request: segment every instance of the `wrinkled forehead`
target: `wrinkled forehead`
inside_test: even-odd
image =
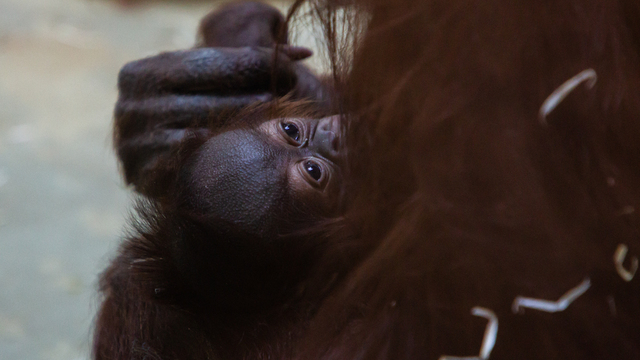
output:
[[[287,155],[284,150],[268,142],[266,138],[251,130],[242,129],[228,131],[217,135],[207,140],[193,156],[182,178],[187,204],[191,209],[217,219],[236,224],[250,232],[261,232],[267,226],[273,211],[279,208],[288,196],[286,168],[282,164]]]
[[[284,150],[272,145],[265,136],[254,130],[250,129],[235,129],[220,133],[207,140],[198,151],[200,159],[214,167],[235,164],[235,165],[258,166],[261,164],[265,166],[283,156]]]

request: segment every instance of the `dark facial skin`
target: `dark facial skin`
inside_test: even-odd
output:
[[[319,239],[308,233],[311,226],[338,214],[338,192],[341,186],[340,119],[336,116],[319,119],[299,118],[283,118],[271,120],[251,128],[239,128],[222,132],[206,140],[185,162],[179,176],[176,195],[179,202],[179,212],[168,217],[182,218],[194,228],[181,227],[184,237],[172,240],[174,246],[171,252],[181,280],[198,294],[187,299],[230,311],[246,312],[252,309],[274,306],[293,294],[293,290],[314,259]]]
[[[268,102],[285,94],[292,100],[310,100],[325,114],[331,114],[330,108],[331,88],[297,60],[311,56],[311,51],[305,48],[290,46],[280,34],[287,31],[281,14],[275,7],[255,2],[228,3],[202,19],[198,35],[198,48],[165,53],[128,63],[120,71],[118,82],[119,96],[115,109],[114,141],[126,182],[134,186],[136,191],[151,197],[160,197],[166,195],[156,176],[164,160],[170,159],[184,138],[186,128],[205,135],[210,128],[215,131],[232,125],[233,117],[229,115],[251,105]]]
[[[249,233],[262,237],[267,237],[288,231],[287,226],[295,227],[295,222],[305,223],[314,216],[330,216],[335,212],[337,192],[341,181],[339,144],[340,140],[340,126],[338,117],[329,117],[321,119],[289,118],[270,120],[252,129],[237,129],[224,132],[209,139],[194,156],[189,165],[187,175],[183,177],[186,191],[185,200],[190,208],[218,220],[222,220],[236,225]]]

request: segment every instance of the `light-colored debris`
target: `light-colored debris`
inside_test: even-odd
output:
[[[635,255],[631,261],[631,269],[629,270],[625,269],[623,265],[625,259],[628,252],[628,247],[624,244],[619,244],[615,252],[613,257],[616,270],[620,277],[627,282],[631,281],[634,277],[639,265],[639,260]]]
[[[557,301],[553,301],[519,296],[515,298],[512,307],[512,311],[516,313],[520,312],[521,308],[528,308],[548,312],[554,312],[563,311],[575,300],[586,292],[590,288],[591,284],[590,279],[587,277],[577,286],[566,293]]]
[[[587,88],[592,89],[597,80],[597,75],[594,69],[586,69],[573,77],[566,81],[549,95],[540,108],[539,113],[539,120],[541,124],[546,125],[547,123],[546,118],[566,97],[579,85],[585,81]]]

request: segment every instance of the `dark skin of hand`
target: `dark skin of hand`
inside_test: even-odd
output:
[[[283,16],[277,9],[264,4],[247,2],[229,4],[203,18],[199,31],[200,47],[188,50],[168,52],[126,64],[120,72],[118,81],[119,97],[115,107],[114,143],[121,162],[126,182],[143,194],[154,197],[162,197],[162,187],[153,185],[158,181],[157,174],[158,164],[170,157],[187,133],[206,134],[212,129],[221,129],[231,124],[233,114],[251,104],[264,103],[287,94],[293,100],[305,99],[317,102],[322,107],[329,107],[329,87],[298,62],[312,55],[309,49],[286,45],[286,29]]]

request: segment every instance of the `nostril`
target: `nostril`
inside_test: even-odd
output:
[[[331,131],[331,123],[328,121],[320,121],[319,125],[318,126],[318,130],[330,132],[328,131]]]
[[[339,148],[339,137],[333,132],[331,132],[331,136],[330,145],[331,150],[335,152],[338,152]]]
[[[331,160],[335,160],[339,155],[341,144],[340,127],[339,116],[331,116],[319,120],[313,133],[311,141],[309,145],[310,149],[316,151],[321,155]]]

